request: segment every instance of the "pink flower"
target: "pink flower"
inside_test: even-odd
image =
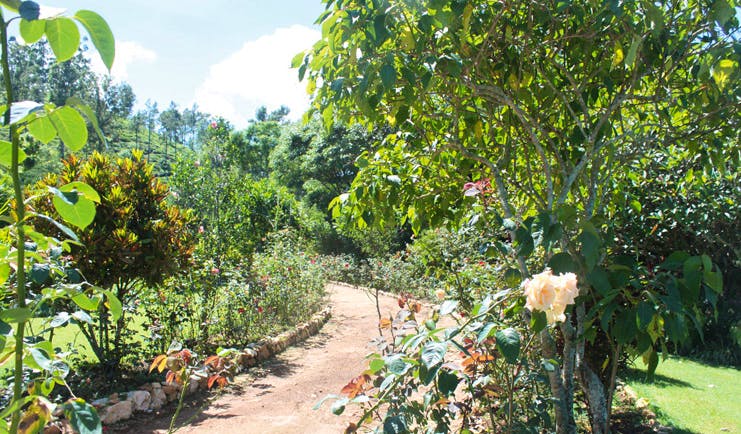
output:
[[[211,274],[214,275],[216,275],[220,273],[220,270],[218,268],[214,267],[211,270]]]
[[[212,121],[210,125],[210,128],[214,129],[218,128],[218,123],[216,121]]]
[[[317,262],[313,259],[311,260],[310,261],[310,262],[312,265],[316,263]]]
[[[201,226],[203,225],[199,226],[198,232],[199,234],[203,234],[204,232],[205,231],[203,226]]]
[[[194,163],[195,168],[196,167],[200,167],[200,161],[196,160]]]

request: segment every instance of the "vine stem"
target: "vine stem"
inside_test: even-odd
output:
[[[4,117],[4,124],[9,126],[11,145],[11,174],[14,190],[16,221],[16,299],[17,308],[21,309],[26,307],[25,300],[26,296],[25,285],[25,233],[24,229],[25,211],[25,205],[19,173],[19,150],[20,144],[17,127],[10,123],[11,106],[13,101],[13,94],[8,57],[8,41],[7,30],[8,24],[4,20],[2,9],[0,9],[0,44],[2,44],[2,54],[1,59],[7,105]],[[26,321],[22,319],[18,323],[15,335],[15,357],[13,395],[13,401],[17,402],[22,398],[23,390],[23,370],[24,336]],[[17,432],[21,414],[20,410],[12,413],[10,432]]]

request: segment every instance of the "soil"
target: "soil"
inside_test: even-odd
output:
[[[368,342],[378,335],[375,299],[366,291],[348,286],[331,284],[327,287],[333,311],[331,318],[318,334],[270,359],[262,367],[236,379],[235,383],[220,396],[207,400],[202,397],[188,403],[178,418],[176,426],[182,426],[177,433],[241,434],[260,433],[340,433],[360,415],[356,408],[348,407],[343,416],[336,416],[330,412],[331,399],[318,410],[312,408],[327,394],[338,394],[344,385],[368,368],[364,357],[373,351]],[[166,433],[174,407],[170,405],[157,414],[137,416],[133,421],[109,428],[107,432],[148,433]],[[399,310],[394,297],[380,296],[381,313],[386,316]]]

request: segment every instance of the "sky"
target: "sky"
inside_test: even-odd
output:
[[[42,5],[66,8],[70,16],[78,9],[93,10],[105,18],[116,37],[116,59],[111,73],[114,79],[130,83],[137,97],[135,109],[143,108],[147,99],[157,102],[160,111],[168,107],[173,100],[182,111],[196,103],[201,111],[224,117],[238,128],[244,128],[259,106],[264,105],[271,111],[285,104],[291,109],[290,119],[299,120],[309,104],[304,85],[298,82],[297,72],[289,67],[295,54],[308,48],[321,37],[319,30],[313,23],[325,8],[320,0],[101,0],[41,0]],[[94,56],[94,69],[105,73],[105,66]]]

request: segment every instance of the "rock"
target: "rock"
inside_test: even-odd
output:
[[[133,405],[132,401],[125,400],[116,403],[103,409],[99,414],[102,423],[108,425],[115,423],[121,420],[127,419],[131,417],[133,410]]]
[[[114,393],[110,395],[108,399],[109,399],[109,403],[114,404],[120,402],[120,398],[118,394],[119,393]]]
[[[165,384],[163,384],[161,390],[165,393],[168,402],[176,400],[178,397],[178,393],[180,389],[179,385]]]
[[[639,398],[635,403],[635,407],[639,410],[643,410],[648,408],[649,407],[649,403],[647,399],[643,398]]]
[[[91,405],[97,408],[100,408],[105,406],[109,404],[109,399],[107,398],[101,398],[91,402]]]
[[[149,407],[150,410],[155,410],[160,408],[168,402],[168,398],[162,387],[152,387],[151,399]]]
[[[197,375],[191,375],[189,380],[187,394],[192,394],[198,391],[201,386],[201,381],[202,377]]]
[[[262,361],[267,360],[270,356],[271,354],[270,349],[267,344],[264,344],[259,347],[258,354],[258,360]]]
[[[151,394],[144,390],[136,390],[128,393],[128,400],[132,401],[134,411],[144,411],[149,410],[151,401]]]

